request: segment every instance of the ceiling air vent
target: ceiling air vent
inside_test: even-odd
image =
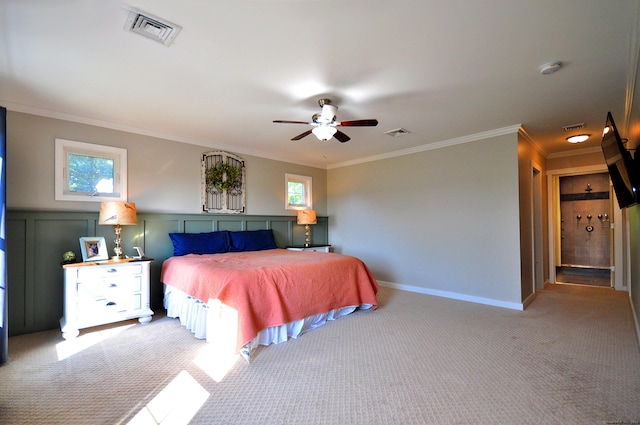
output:
[[[565,132],[581,129],[585,127],[585,124],[583,123],[576,123],[578,124],[566,125],[568,126],[563,126],[563,128]]]
[[[179,26],[168,21],[150,14],[146,13],[134,8],[129,10],[129,14],[125,23],[124,29],[141,35],[161,43],[167,46],[171,44],[182,28]]]
[[[384,132],[384,134],[388,135],[395,138],[396,137],[404,136],[405,135],[409,134],[411,133],[407,130],[403,128],[398,128],[396,129],[395,129]]]

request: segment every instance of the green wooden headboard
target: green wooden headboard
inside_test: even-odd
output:
[[[113,226],[98,225],[98,213],[83,212],[8,210],[6,219],[7,253],[8,262],[9,332],[10,336],[58,328],[63,309],[63,278],[61,265],[63,252],[71,250],[81,259],[79,238],[87,236],[105,236],[110,255],[113,255],[114,237]],[[296,224],[296,216],[279,216],[191,214],[166,214],[137,212],[138,224],[133,226],[123,226],[122,244],[125,255],[134,255],[133,245],[144,248],[146,256],[154,259],[151,265],[151,309],[162,309],[163,288],[160,282],[161,263],[173,254],[173,246],[167,233],[176,232],[195,233],[222,230],[234,231],[272,229],[278,246],[297,245],[304,243],[304,227]],[[317,217],[318,224],[312,227],[312,244],[328,244],[328,217]]]

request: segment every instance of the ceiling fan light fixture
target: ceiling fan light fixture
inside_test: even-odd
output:
[[[330,99],[322,98],[317,102],[321,108],[320,113],[313,114],[311,122],[288,120],[273,120],[274,123],[306,124],[314,127],[292,138],[291,141],[297,141],[313,133],[319,140],[324,141],[330,140],[334,136],[339,142],[344,143],[349,141],[350,137],[336,128],[340,126],[351,127],[369,127],[378,125],[377,119],[362,119],[342,121],[336,121],[336,114],[338,107],[332,104]]]
[[[322,125],[316,127],[312,129],[313,134],[320,140],[322,141],[326,141],[332,138],[337,131],[337,129],[336,128],[331,126]]]
[[[575,144],[584,142],[589,139],[590,135],[586,134],[581,134],[579,135],[575,135],[567,138],[567,140],[570,144],[571,143]]]

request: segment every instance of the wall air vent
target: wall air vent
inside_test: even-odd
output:
[[[405,135],[409,134],[411,133],[407,130],[403,128],[398,128],[396,129],[395,129],[384,132],[384,134],[388,135],[395,138],[396,137],[404,136]]]
[[[171,44],[182,28],[182,27],[163,19],[141,11],[135,8],[131,8],[124,26],[125,30],[133,32],[161,43],[167,46]]]

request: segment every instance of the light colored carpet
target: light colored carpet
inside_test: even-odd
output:
[[[284,344],[259,349],[250,365],[238,358],[226,373],[211,351],[213,345],[197,340],[175,320],[158,315],[145,327],[134,321],[83,331],[74,343],[64,342],[57,330],[9,338],[9,363],[0,369],[0,423],[5,424],[490,424],[583,424],[638,423],[640,419],[640,355],[627,295],[611,289],[552,284],[523,312],[381,288],[379,310],[357,312]]]

